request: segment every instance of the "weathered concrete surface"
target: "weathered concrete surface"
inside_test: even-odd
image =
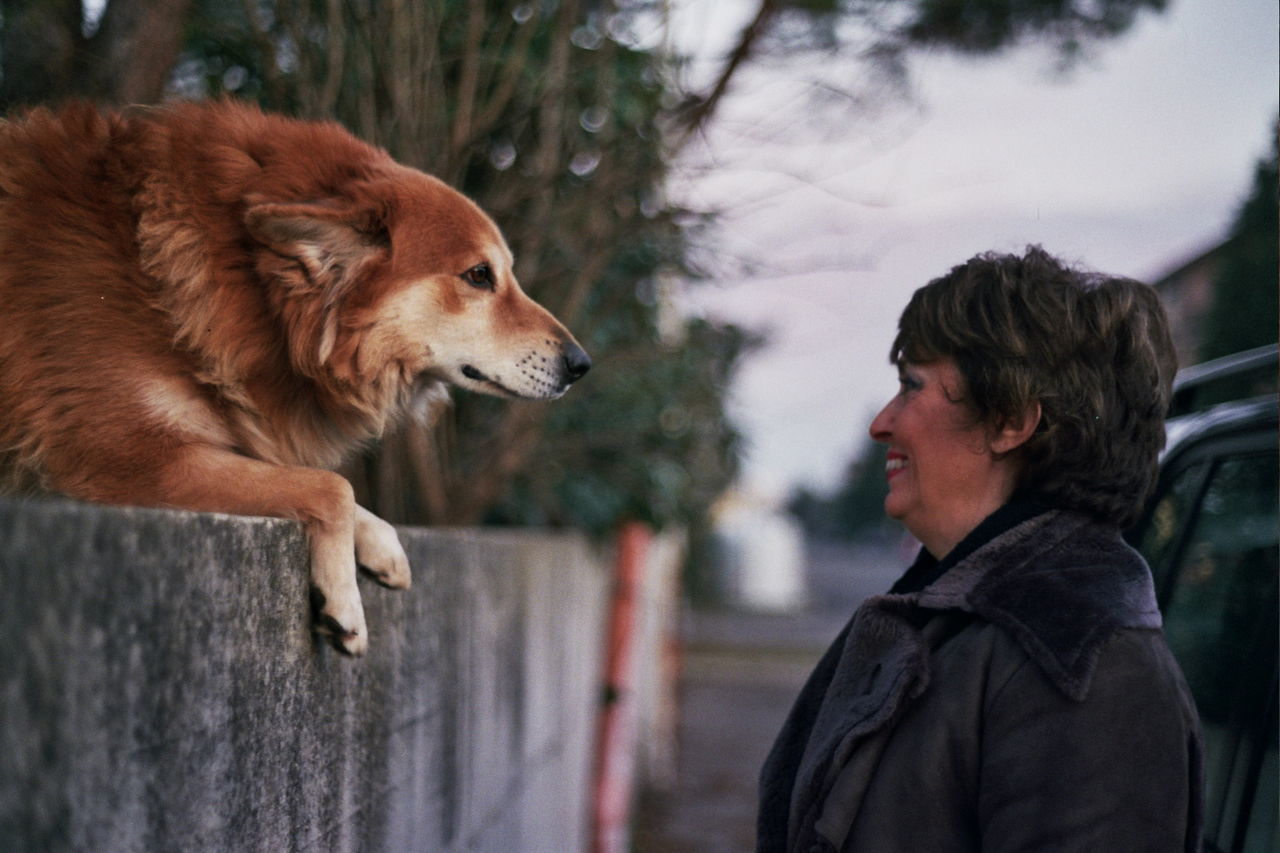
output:
[[[362,660],[343,659],[309,631],[304,536],[292,522],[47,502],[0,504],[0,851],[394,851],[527,851],[555,853],[585,849],[587,801],[607,577],[601,562],[580,539],[542,534],[401,529],[416,574],[412,591],[395,592],[361,581],[372,639],[370,653]]]

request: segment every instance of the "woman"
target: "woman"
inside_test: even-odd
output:
[[[867,600],[813,671],[762,769],[757,851],[855,851],[859,853],[931,853],[935,851],[1198,851],[1200,826],[1200,745],[1194,703],[1164,642],[1149,569],[1119,535],[1137,516],[1155,478],[1175,360],[1164,314],[1150,288],[1136,282],[1076,272],[1034,246],[1023,256],[980,255],[916,292],[901,318],[890,359],[899,369],[901,390],[871,423],[871,436],[888,445],[886,510],[923,544],[920,556],[888,593]]]

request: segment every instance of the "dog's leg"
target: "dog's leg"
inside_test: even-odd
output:
[[[357,563],[382,585],[396,589],[406,589],[412,584],[409,562],[393,526],[361,506],[355,505],[355,551]]]
[[[337,650],[356,656],[367,651],[368,634],[356,578],[354,531],[356,506],[351,486],[343,477],[328,471],[274,465],[215,448],[199,448],[186,451],[168,467],[169,504],[182,508],[238,514],[275,516],[300,520],[307,529],[311,554],[311,594],[316,630],[329,635]]]
[[[343,477],[328,471],[271,464],[210,446],[188,445],[166,455],[158,470],[138,471],[136,480],[82,477],[78,487],[63,489],[74,496],[106,502],[297,519],[305,525],[310,542],[312,599],[316,631],[329,635],[337,650],[353,655],[364,654],[368,643],[367,628],[356,580],[355,547],[355,503],[351,486]]]

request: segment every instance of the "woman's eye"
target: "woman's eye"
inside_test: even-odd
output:
[[[921,386],[920,382],[914,378],[906,375],[900,375],[899,380],[900,392],[903,393],[919,390]]]
[[[486,264],[481,264],[467,270],[462,276],[465,281],[473,287],[492,290],[494,286],[491,268]]]

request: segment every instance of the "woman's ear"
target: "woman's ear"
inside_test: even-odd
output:
[[[1036,430],[1042,417],[1042,411],[1039,401],[1034,401],[1024,412],[1020,419],[1007,421],[993,430],[990,440],[990,449],[998,456],[1008,454],[1024,444]]]

